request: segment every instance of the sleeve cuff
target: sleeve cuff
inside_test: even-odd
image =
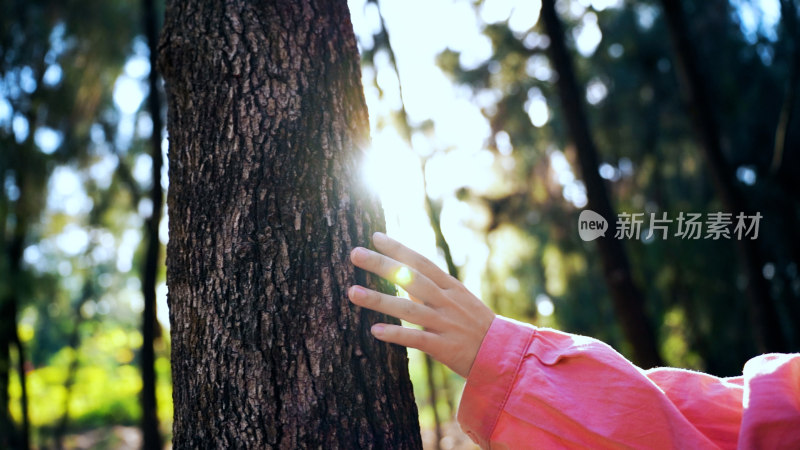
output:
[[[517,376],[518,371],[535,332],[535,327],[500,316],[496,316],[487,332],[466,381],[459,407],[457,417],[462,429],[472,440],[483,448],[488,448],[492,433]]]

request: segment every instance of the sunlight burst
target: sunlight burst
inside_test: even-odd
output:
[[[412,281],[412,273],[407,267],[403,266],[397,270],[393,278],[395,283],[401,286],[405,286]]]

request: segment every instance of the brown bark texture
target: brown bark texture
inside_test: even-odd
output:
[[[353,246],[368,244],[371,233],[384,227],[380,206],[359,181],[358,159],[368,142],[368,118],[362,91],[358,53],[346,2],[314,0],[205,2],[168,0],[160,46],[160,68],[166,83],[170,142],[168,207],[170,240],[166,251],[171,326],[175,448],[421,448],[417,416],[404,348],[384,344],[369,335],[370,324],[391,319],[350,305],[345,291],[354,282],[389,292],[390,285],[353,268],[348,255]]]
[[[605,279],[609,290],[614,308],[624,334],[632,346],[634,362],[646,368],[663,365],[654,331],[646,313],[644,296],[633,280],[627,255],[621,241],[614,238],[616,216],[603,180],[599,175],[597,150],[592,138],[570,56],[565,44],[563,27],[556,11],[554,0],[542,0],[541,19],[551,42],[548,50],[551,61],[558,74],[557,88],[568,130],[575,145],[581,176],[586,186],[588,203],[587,207],[609,220],[609,231],[596,241],[603,266]]]

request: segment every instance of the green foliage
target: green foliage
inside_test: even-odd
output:
[[[148,114],[121,110],[114,89],[123,78],[136,85],[148,74],[147,49],[138,35],[141,18],[138,1],[10,1],[0,4],[0,172],[4,189],[0,201],[0,221],[4,248],[20,243],[20,253],[4,252],[0,261],[0,318],[4,328],[16,320],[19,336],[26,348],[26,382],[33,436],[47,443],[57,434],[66,405],[69,409],[67,431],[119,424],[135,425],[140,417],[138,393],[141,389],[137,353],[142,341],[138,331],[141,296],[137,274],[142,218],[139,201],[148,185],[139,166],[147,163],[145,142],[150,135]],[[171,392],[168,361],[163,356],[158,360],[160,412],[166,431],[171,420]],[[19,373],[12,371],[9,407],[14,420],[21,423],[21,389]],[[8,317],[6,308],[13,304],[18,317]],[[6,277],[12,267],[19,267],[17,275]]]
[[[448,49],[439,55],[439,64],[456,82],[470,87],[476,97],[490,89],[504,94],[483,111],[494,132],[487,145],[497,153],[497,135],[506,134],[513,150],[514,168],[507,173],[524,192],[525,206],[509,208],[508,198],[520,195],[518,190],[500,198],[486,198],[495,217],[535,239],[534,251],[525,260],[508,259],[508,267],[490,268],[489,288],[499,312],[539,323],[534,310],[523,306],[533,293],[545,293],[554,299],[557,323],[567,330],[600,338],[625,351],[628,345],[620,337],[602,277],[595,244],[580,241],[575,227],[582,204],[566,196],[566,187],[557,180],[552,154],[559,151],[575,166],[554,83],[556,78],[546,57],[541,24],[524,33],[512,32],[507,21],[484,24],[483,33],[490,38],[495,49],[490,59],[475,69],[462,69],[458,53]],[[708,213],[721,210],[683,103],[664,20],[657,2],[630,2],[598,11],[583,2],[560,2],[560,12],[571,40],[579,84],[586,88],[586,104],[591,131],[600,153],[612,198],[618,212],[666,212],[674,219],[680,211]],[[702,70],[711,88],[732,170],[753,170],[754,182],[742,182],[738,187],[744,190],[753,206],[766,216],[758,243],[769,260],[782,267],[771,280],[777,302],[786,305],[786,334],[797,336],[797,328],[788,315],[800,296],[800,283],[796,277],[797,253],[789,249],[797,243],[798,206],[795,187],[785,177],[769,175],[768,164],[777,118],[783,99],[792,39],[782,22],[773,29],[747,30],[741,23],[736,4],[720,1],[685,3]],[[626,243],[637,282],[644,287],[647,305],[669,363],[728,375],[740,372],[742,363],[756,352],[741,273],[732,241],[687,240],[671,237],[667,240],[634,240]],[[551,114],[545,127],[532,126],[524,107],[532,89],[545,97]],[[595,19],[603,36],[594,50],[579,52],[578,40],[587,19]],[[502,260],[506,232],[499,227],[489,229],[489,242]],[[516,273],[521,295],[503,288],[510,273]]]
[[[61,421],[68,401],[70,430],[91,429],[111,425],[136,425],[140,417],[138,394],[141,389],[141,380],[139,369],[135,364],[135,355],[142,343],[140,332],[107,325],[102,325],[85,338],[77,352],[66,346],[54,354],[46,364],[27,373],[27,381],[31,422],[34,427],[42,429],[38,437],[43,440],[49,439],[49,432]],[[164,431],[170,432],[172,419],[172,407],[169,359],[161,356],[156,362],[159,415]],[[10,385],[11,403],[11,412],[16,421],[21,421],[19,377],[15,374]],[[66,382],[73,370],[70,366],[76,356],[79,362],[75,370],[72,385],[67,389]]]
[[[39,427],[55,424],[61,419],[68,397],[70,421],[77,427],[89,427],[112,423],[134,423],[139,414],[136,393],[142,388],[138,368],[133,366],[134,352],[141,343],[141,335],[136,331],[125,332],[121,327],[96,331],[86,338],[77,352],[71,348],[64,347],[52,356],[46,365],[27,372],[32,425]],[[21,392],[18,376],[11,385],[12,413],[16,419],[20,419],[19,399]],[[71,371],[70,365],[77,356],[79,363],[75,371],[73,384],[69,390],[64,386]]]

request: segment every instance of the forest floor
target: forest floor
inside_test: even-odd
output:
[[[64,448],[68,449],[83,450],[94,449],[102,450],[106,449],[123,450],[137,450],[141,448],[142,438],[140,429],[134,426],[115,426],[91,430],[76,434],[66,435],[64,441]],[[436,434],[434,429],[421,429],[424,450],[474,450],[478,448],[460,429],[455,420],[442,425],[442,436],[438,449],[435,444]],[[171,450],[172,446],[168,443],[164,446],[164,450]]]
[[[142,438],[141,431],[138,427],[117,425],[117,426],[98,428],[79,433],[66,435],[64,439],[64,448],[80,450],[89,449],[95,449],[102,450],[106,449],[123,450],[137,450],[141,448],[142,442]],[[164,447],[167,450],[172,448],[171,444]]]
[[[455,420],[442,424],[442,436],[438,449],[436,446],[436,433],[434,428],[421,430],[423,445],[423,450],[475,450],[480,448],[472,442],[469,437],[464,434]]]

